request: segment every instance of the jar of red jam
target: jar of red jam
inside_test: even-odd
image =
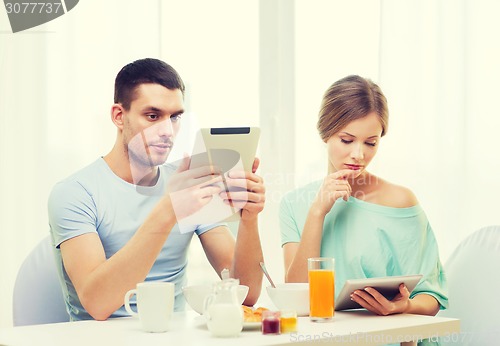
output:
[[[273,311],[267,310],[262,312],[262,334],[271,335],[281,334],[280,333],[280,312],[278,311]]]

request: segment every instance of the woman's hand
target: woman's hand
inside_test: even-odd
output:
[[[332,173],[325,177],[313,203],[314,208],[325,215],[329,212],[337,199],[342,198],[347,201],[352,192],[352,189],[348,181],[348,179],[360,173],[357,170],[345,169]]]
[[[372,312],[379,315],[388,315],[402,313],[406,312],[409,308],[410,302],[409,298],[410,294],[405,284],[401,284],[399,287],[399,292],[393,300],[389,301],[375,289],[371,287],[367,287],[363,290],[356,290],[351,295],[351,299],[363,307]]]

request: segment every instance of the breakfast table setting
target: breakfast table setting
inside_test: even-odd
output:
[[[460,320],[452,318],[407,314],[380,316],[363,309],[354,309],[343,311],[335,311],[333,265],[330,259],[317,258],[309,269],[318,271],[305,283],[274,283],[261,262],[262,268],[269,282],[256,305],[252,307],[242,305],[249,291],[248,286],[240,285],[239,280],[228,277],[227,272],[221,274],[223,279],[212,284],[187,286],[182,288],[182,296],[177,298],[186,299],[187,307],[186,311],[174,311],[175,284],[167,282],[142,282],[124,295],[124,306],[131,316],[100,321],[93,320],[35,325],[0,329],[0,345],[48,345],[52,346],[105,345],[165,345],[169,344],[196,345],[237,345],[241,346],[274,345],[313,345],[319,343],[329,345],[383,345],[390,344],[415,345],[419,341],[426,339],[437,341],[441,338],[450,339],[460,333]]]
[[[186,345],[237,345],[241,346],[274,345],[315,345],[319,343],[327,345],[378,345],[430,338],[444,337],[448,338],[461,331],[458,319],[405,314],[386,316],[379,316],[363,311],[354,311],[336,312],[331,322],[325,323],[315,323],[310,321],[309,317],[297,317],[296,332],[277,334],[263,334],[260,328],[243,328],[236,337],[216,337],[211,334],[202,315],[192,310],[173,313],[167,331],[159,333],[144,332],[138,319],[134,317],[119,318],[102,321],[93,320],[6,328],[0,330],[0,345],[78,346],[82,345],[152,345],[167,345],[172,343]]]

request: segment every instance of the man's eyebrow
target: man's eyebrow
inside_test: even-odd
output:
[[[341,132],[342,135],[342,133],[352,137],[355,138],[356,138],[356,136],[344,131],[345,132]],[[367,138],[368,139],[377,138],[380,136],[378,135],[374,135]]]
[[[156,107],[152,106],[147,106],[142,109],[143,112],[150,111],[159,112],[163,112],[162,110]]]
[[[171,116],[174,116],[181,115],[185,112],[184,109],[182,109],[178,111],[171,114]]]
[[[161,113],[165,113],[165,111],[159,108],[152,106],[148,106],[143,109],[143,112],[151,111]],[[171,114],[171,116],[180,115],[184,113],[186,111],[183,109],[181,109]]]

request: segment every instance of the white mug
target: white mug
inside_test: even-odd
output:
[[[168,282],[143,282],[137,284],[136,289],[129,290],[125,295],[124,300],[124,305],[127,312],[134,316],[139,316],[143,330],[147,332],[163,332],[167,331],[173,311],[175,295],[175,284]],[[130,306],[130,299],[135,293],[137,297],[137,312],[133,311]]]

